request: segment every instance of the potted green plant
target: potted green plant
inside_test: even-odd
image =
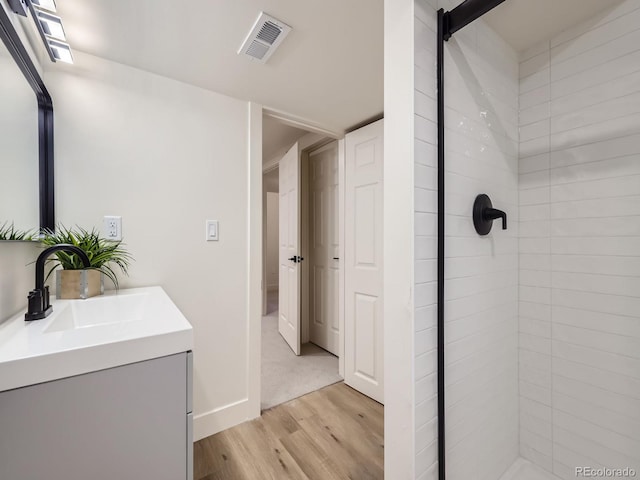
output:
[[[35,238],[31,230],[22,230],[16,229],[13,223],[4,222],[0,227],[0,240],[13,241],[31,241]]]
[[[122,242],[109,240],[101,237],[95,229],[89,231],[79,227],[71,229],[60,225],[55,232],[45,231],[41,241],[46,247],[62,244],[71,244],[83,250],[87,255],[91,263],[90,268],[86,269],[77,255],[63,251],[56,252],[54,257],[47,261],[53,264],[48,273],[47,278],[56,270],[56,298],[70,299],[75,298],[87,298],[104,293],[104,275],[110,279],[117,291],[119,285],[116,270],[119,269],[123,274],[128,275],[128,270],[132,257],[123,246]]]

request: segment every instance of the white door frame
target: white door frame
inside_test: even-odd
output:
[[[262,288],[262,316],[266,316],[268,307],[267,304],[267,273],[266,258],[267,244],[266,246],[267,229],[266,225],[267,219],[267,192],[264,188],[264,176],[279,167],[278,162],[267,165],[264,165],[262,171],[262,202],[261,206],[262,212],[262,286],[265,288]]]
[[[266,199],[263,187],[263,174],[279,166],[277,161],[269,161],[267,165],[263,165],[262,152],[262,117],[266,115],[277,119],[285,123],[311,132],[298,140],[301,161],[304,161],[308,151],[336,139],[339,143],[339,167],[340,199],[339,218],[340,242],[344,242],[344,135],[295,116],[254,103],[249,103],[250,115],[248,169],[250,199],[249,204],[249,258],[249,284],[248,301],[249,307],[248,330],[248,366],[247,387],[249,408],[246,420],[259,417],[261,413],[261,354],[262,320],[263,312],[266,307],[266,283],[264,283],[264,203]],[[342,333],[344,329],[344,269],[341,261],[340,272],[339,320],[341,333],[339,361],[339,375],[344,377],[344,338]]]
[[[237,417],[228,419],[229,424],[237,423],[260,416],[261,386],[261,345],[263,273],[263,184],[262,151],[262,128],[263,108],[260,104],[248,103],[248,139],[247,178],[249,186],[248,191],[248,229],[247,252],[249,257],[248,268],[247,307],[248,312],[247,325],[247,375],[246,379],[247,405],[246,409],[239,410]],[[223,425],[218,425],[219,431],[227,427]]]
[[[319,148],[335,139],[338,139],[338,172],[339,190],[338,223],[340,243],[340,258],[344,260],[345,236],[345,228],[346,148],[344,136],[340,138],[334,138],[338,135],[326,135],[324,131],[315,126],[308,125],[308,129],[319,133],[309,133],[298,140],[298,155],[300,164],[301,178],[300,188],[301,192],[301,211],[306,211],[304,207],[305,199],[308,195],[308,179],[304,174],[308,169],[308,153]],[[341,261],[339,267],[339,296],[338,300],[340,337],[339,342],[339,375],[344,378],[345,370],[344,360],[345,354],[345,262]],[[301,322],[300,335],[302,341],[308,334],[309,309],[308,294],[308,268],[303,261],[300,294]],[[262,314],[266,305],[265,258],[260,258],[261,284],[259,302],[261,307],[259,322],[250,323],[250,330],[253,325],[258,324],[252,329],[257,329],[258,342],[261,342],[261,324]],[[250,350],[249,355],[250,370],[254,372],[251,377],[258,380],[256,385],[260,386],[260,355],[256,355],[256,350]],[[266,195],[263,189],[263,182],[260,181],[260,220],[262,224],[261,234],[265,232],[264,218]],[[262,181],[263,174],[279,167],[279,162],[274,159],[264,166],[260,160],[260,177]],[[308,242],[301,238],[300,249],[302,256],[308,255],[309,248]],[[255,416],[259,416],[260,392],[258,387],[258,394],[257,404],[257,412]],[[305,125],[298,121],[288,123],[305,129]],[[264,242],[261,238],[261,249],[264,253]],[[301,229],[308,228],[301,220]],[[262,114],[269,114],[267,110],[262,109]],[[283,118],[279,115],[271,115],[279,119]],[[262,143],[262,135],[259,142]],[[254,386],[251,390],[256,391]]]
[[[338,213],[339,217],[340,257],[344,259],[345,233],[345,143],[344,136],[320,128],[312,124],[306,124],[296,119],[286,123],[315,132],[307,134],[298,140],[301,166],[308,161],[308,152],[321,147],[334,139],[338,139],[339,199]],[[261,341],[261,326],[263,305],[266,300],[266,286],[263,282],[264,272],[263,268],[264,258],[259,258],[260,288],[252,293],[257,296],[258,311],[255,311],[249,324],[249,337],[254,348],[249,349],[248,361],[250,374],[249,379],[250,404],[253,405],[251,419],[260,416],[260,409],[261,391],[260,387],[261,355],[260,347]],[[339,375],[344,378],[344,363],[345,349],[344,340],[345,318],[345,263],[341,261],[339,269],[339,322],[340,330],[339,353]],[[261,201],[256,215],[250,215],[250,223],[257,219],[262,224],[265,197],[262,180],[263,174],[274,168],[278,168],[278,161],[270,161],[268,165],[263,165],[261,155],[259,163],[252,163],[250,177],[259,176],[260,180],[259,185],[260,195],[255,196]],[[260,107],[260,125],[263,114],[283,120],[283,114]],[[301,317],[303,322],[308,320],[308,314],[303,310],[308,308],[308,303],[304,297],[301,301],[302,312]],[[253,257],[250,262],[250,271],[257,267]],[[254,143],[258,139],[252,135],[250,143]],[[264,243],[261,237],[260,242],[260,250],[262,251]],[[262,133],[260,130],[259,141],[262,145]],[[303,242],[300,249],[307,249]],[[251,185],[255,192],[256,182]],[[263,223],[260,233],[264,227]]]
[[[345,291],[345,257],[344,253],[345,245],[345,186],[346,181],[345,172],[345,163],[346,159],[345,142],[344,137],[338,141],[338,173],[339,191],[338,222],[340,245],[339,283],[339,327],[340,331],[339,348],[339,374],[344,380],[345,370],[344,358],[345,356]]]

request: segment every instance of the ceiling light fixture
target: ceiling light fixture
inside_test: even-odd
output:
[[[36,7],[47,10],[52,12],[56,12],[57,11],[56,4],[55,0],[31,0],[31,1]]]
[[[65,43],[66,37],[61,18],[51,13],[57,11],[55,0],[9,0],[12,9],[15,13],[27,17],[29,11],[43,43],[52,62],[62,61],[68,63],[73,63],[73,56],[69,44]]]
[[[28,11],[32,18],[47,52],[52,62],[61,61],[67,63],[73,63],[73,56],[69,44],[64,42],[66,37],[61,18],[48,12],[56,12],[56,5],[55,0],[8,0],[12,10],[17,14],[28,18]]]
[[[41,10],[37,10],[37,18],[40,23],[45,34],[48,36],[61,41],[65,41],[66,38],[61,18]]]
[[[61,61],[66,63],[73,64],[73,57],[70,46],[66,43],[55,40],[51,38],[47,39],[49,49],[51,50],[52,54],[56,61]]]

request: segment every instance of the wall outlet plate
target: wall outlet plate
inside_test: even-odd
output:
[[[122,241],[122,220],[121,216],[104,216],[103,226],[104,236],[106,239],[116,241]]]

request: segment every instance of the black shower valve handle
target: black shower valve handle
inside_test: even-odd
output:
[[[491,230],[494,219],[502,219],[502,229],[507,230],[507,216],[506,212],[494,208],[490,199],[486,194],[479,194],[474,201],[472,217],[475,229],[478,234],[482,236],[487,235]]]
[[[488,208],[484,210],[484,214],[486,218],[492,221],[501,217],[502,221],[502,229],[505,230],[507,229],[507,222],[506,213],[501,210],[493,208]]]

